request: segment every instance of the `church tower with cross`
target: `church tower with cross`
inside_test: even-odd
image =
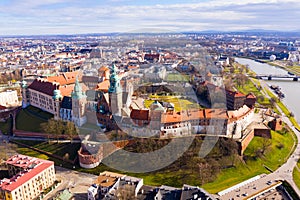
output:
[[[72,120],[77,126],[81,126],[86,123],[87,119],[85,114],[87,101],[87,97],[85,93],[86,92],[83,92],[77,76],[75,84],[74,89],[71,95],[72,99]]]

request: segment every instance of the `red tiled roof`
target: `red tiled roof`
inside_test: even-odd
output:
[[[103,66],[99,68],[98,71],[99,72],[104,72],[109,70],[110,69],[106,66]]]
[[[5,110],[7,108],[4,106],[0,105],[0,110]]]
[[[176,123],[185,121],[183,116],[182,116],[180,112],[176,112],[172,113],[163,113],[161,117],[161,122],[164,123]]]
[[[233,96],[238,97],[244,97],[245,95],[239,92],[235,92],[235,95]]]
[[[24,171],[16,175],[9,180],[7,179],[1,181],[0,188],[3,190],[9,191],[13,191],[43,171],[53,165],[54,165],[54,162],[40,159],[22,155],[15,155],[10,158],[6,163],[12,165],[20,167],[24,169]],[[37,164],[31,168],[33,169],[30,169],[31,164]]]
[[[205,114],[205,118],[209,118],[209,119],[213,118],[218,119],[226,119],[228,118],[226,110],[222,109],[206,109],[204,110]]]
[[[163,113],[161,119],[161,123],[175,123],[192,120],[200,120],[205,118],[204,114],[204,110],[199,109],[195,109],[193,110],[178,112],[173,112]]]
[[[79,72],[77,71],[73,71],[75,72],[66,72],[58,76],[55,76],[49,77],[46,79],[50,82],[56,82],[60,84],[61,85],[66,85],[75,83],[77,75],[78,76],[79,76]]]
[[[238,97],[244,97],[246,96],[242,93],[237,91],[234,91],[226,90],[226,93],[231,96]]]
[[[133,109],[130,114],[130,118],[134,120],[148,120],[149,118],[149,110],[141,110]]]
[[[246,98],[251,99],[256,99],[256,96],[254,94],[250,93],[246,96]]]
[[[96,86],[96,90],[99,90],[104,92],[108,92],[109,87],[110,85],[110,81],[108,80],[104,80],[104,81],[100,83]]]
[[[62,96],[71,96],[71,94],[74,89],[75,84],[73,84],[69,85],[59,86],[59,90],[60,90]]]
[[[57,85],[54,83],[48,82],[47,80],[43,79],[35,79],[29,86],[28,88],[51,96],[55,95],[53,93],[53,91],[59,87],[59,85]]]
[[[204,117],[204,110],[202,109],[192,109],[194,110],[189,110],[188,113],[189,119],[191,120],[204,119],[205,115]]]
[[[39,78],[34,80],[29,86],[28,88],[45,94],[52,96],[54,95],[53,91],[57,89],[61,90],[60,91],[62,96],[70,96],[72,91],[73,91],[76,79],[76,76],[80,73],[76,72],[67,72],[59,76],[48,77],[47,79],[43,78]],[[86,91],[87,89],[83,83],[83,91]]]

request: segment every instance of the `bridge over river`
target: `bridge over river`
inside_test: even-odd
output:
[[[298,81],[300,78],[300,76],[285,74],[287,75],[278,75],[262,74],[258,74],[254,77],[258,79],[262,79],[264,78],[269,80],[276,79],[283,79],[287,80]]]

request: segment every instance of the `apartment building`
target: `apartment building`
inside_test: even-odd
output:
[[[9,172],[9,178],[5,178],[0,181],[0,199],[13,200],[17,200],[34,199],[38,197],[44,190],[52,186],[56,178],[55,175],[54,162],[40,159],[19,154],[18,154],[9,158],[6,162]]]

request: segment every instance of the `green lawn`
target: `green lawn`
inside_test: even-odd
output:
[[[71,169],[77,169],[81,168],[77,165],[73,166],[73,165],[67,162],[61,160],[38,152],[28,148],[21,145],[17,145],[17,147],[16,151],[21,154],[39,158],[41,159],[50,160],[55,162],[55,165],[65,167]],[[57,155],[61,155],[65,153],[63,152],[70,152],[70,158],[72,158],[72,156],[77,155],[77,150],[73,148],[70,148],[70,146],[67,146],[63,149],[65,150],[61,149],[57,151],[56,152]],[[33,141],[23,141],[21,142],[31,146],[38,145],[38,143],[43,146],[41,142]],[[46,145],[45,148],[47,148]],[[18,142],[20,142],[19,140]]]
[[[86,169],[80,168],[76,170],[79,171],[93,174],[97,175],[101,172],[106,171],[110,171],[140,178],[143,178],[144,184],[154,186],[167,185],[175,187],[182,187],[183,184],[187,184],[191,185],[200,186],[199,177],[199,176],[195,171],[193,172],[189,172],[185,170],[181,170],[181,169],[176,171],[163,169],[158,171],[146,173],[128,173],[116,170],[109,167],[101,163],[100,165],[95,168],[91,169]]]
[[[171,82],[189,82],[189,75],[184,75],[176,73],[169,73],[171,74],[167,74],[166,81]]]
[[[77,152],[79,149],[81,145],[78,143],[61,143],[53,142],[47,143],[49,142],[31,141],[21,140],[17,140],[17,142],[28,145],[35,148],[45,151],[49,153],[57,155],[62,157],[67,153],[69,154],[69,158],[70,160],[74,160],[77,156]]]
[[[260,85],[259,81],[258,81],[254,79],[250,78],[250,80],[245,84],[237,88],[240,92],[244,94],[253,93],[256,97],[263,96],[264,96],[261,92],[261,91],[256,88],[255,83],[257,86],[261,86]],[[270,102],[268,98],[265,97],[262,101],[260,98],[257,98],[257,102],[262,105],[270,106]]]
[[[38,152],[25,147],[19,146],[18,144],[17,152],[20,154],[26,155],[39,158],[41,159],[50,160],[55,162],[55,165],[65,167],[71,169],[73,169],[73,165],[71,164],[60,160],[52,157],[50,157],[44,154],[42,154]],[[78,169],[79,167],[80,166],[75,166],[76,168],[74,169]]]
[[[200,106],[196,103],[194,103],[186,99],[182,99],[175,96],[166,96],[154,95],[150,95],[149,98],[151,99],[144,101],[144,106],[147,108],[151,107],[150,106],[154,101],[155,100],[162,101],[166,102],[173,103],[176,111],[179,111],[186,110],[189,108],[200,108]]]
[[[53,117],[53,114],[49,113],[38,108],[33,106],[29,106],[24,110],[27,110],[29,112],[34,113],[34,115],[40,118],[49,119]]]
[[[299,65],[289,66],[287,65],[286,61],[276,61],[274,62],[268,62],[268,64],[282,68],[289,72],[293,73],[299,76],[300,74],[300,67]]]
[[[18,146],[17,151],[17,152],[21,154],[30,156],[35,157],[42,159],[48,160],[50,158],[47,155],[43,154],[40,153],[25,147]]]
[[[212,193],[216,193],[229,187],[262,173],[270,173],[264,166],[265,165],[274,170],[284,163],[288,157],[294,145],[293,136],[289,133],[281,135],[281,134],[272,131],[272,145],[263,158],[258,158],[255,160],[253,155],[263,139],[259,137],[255,137],[250,144],[245,152],[248,159],[245,163],[240,160],[237,161],[236,167],[232,168],[223,169],[217,177],[215,181],[202,185],[199,179],[199,173],[196,165],[192,168],[175,170],[171,167],[148,173],[131,173],[119,172],[102,164],[92,169],[77,169],[80,171],[94,174],[98,174],[103,171],[107,170],[142,178],[143,178],[146,185],[158,186],[163,184],[177,187],[181,187],[183,183],[202,187]],[[282,149],[277,148],[279,144],[283,145]],[[180,164],[176,160],[176,165]]]
[[[16,128],[20,130],[36,132],[41,132],[40,128],[40,124],[45,122],[52,117],[54,116],[37,108],[30,106],[28,108],[21,110],[18,114],[16,118]]]
[[[12,124],[12,120],[13,119],[9,118],[4,122],[0,122],[0,129],[3,134],[6,134],[10,132],[10,128]]]
[[[300,74],[300,66],[290,66],[286,67],[287,70],[299,76]]]
[[[270,150],[266,154],[263,158],[259,158],[255,160],[254,159],[250,159],[245,163],[240,162],[235,168],[224,169],[218,176],[214,182],[206,184],[201,187],[212,193],[216,193],[227,188],[246,180],[259,174],[265,173],[269,173],[269,171],[265,169],[264,165],[268,166],[270,169],[274,170],[276,169],[285,162],[293,147],[294,142],[293,137],[290,133],[283,135],[272,131],[272,145]],[[259,145],[263,138],[258,137],[254,137],[254,138],[249,145],[244,154],[246,156],[252,157]],[[284,149],[280,149],[276,146],[280,143],[284,145]]]
[[[255,86],[251,80],[249,80],[248,83],[247,83],[240,87],[238,87],[238,89],[241,93],[246,94],[250,93],[251,92],[255,94],[256,96],[261,95],[261,93]]]
[[[298,160],[297,166],[294,168],[293,173],[293,179],[298,188],[300,188],[300,161]]]

